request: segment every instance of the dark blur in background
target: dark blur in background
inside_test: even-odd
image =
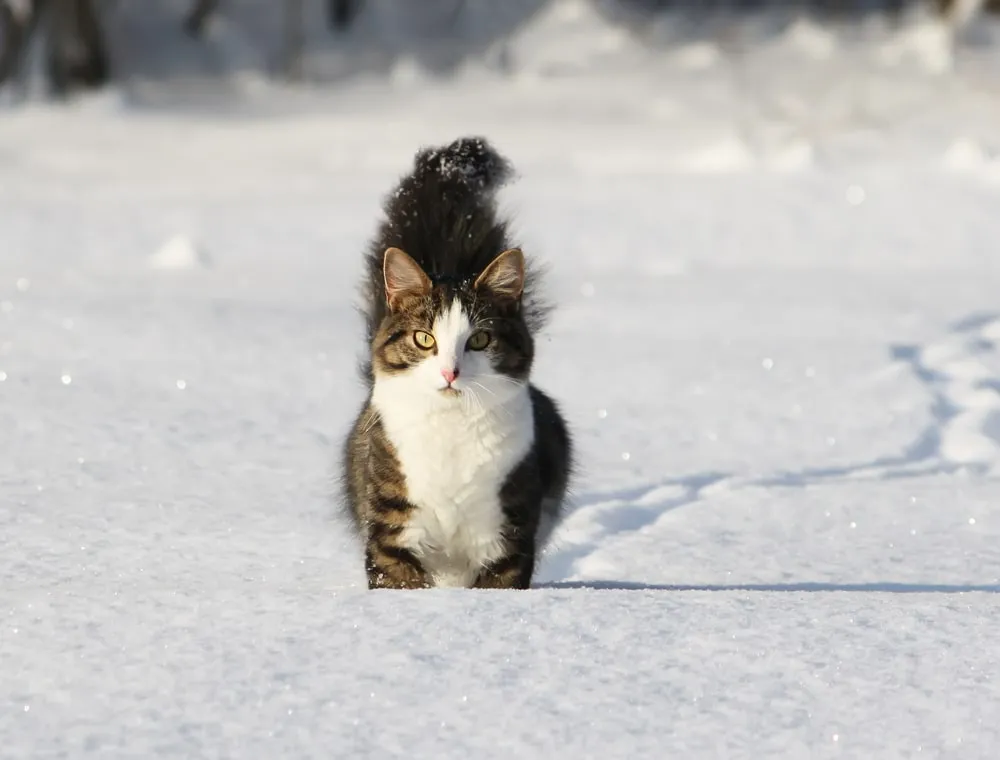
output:
[[[0,0],[0,90],[12,101],[28,96],[65,97],[71,93],[134,82],[216,77],[252,71],[276,78],[319,83],[362,73],[388,70],[401,58],[412,58],[428,71],[444,74],[474,57],[501,71],[510,65],[503,41],[532,19],[549,10],[558,0]],[[824,25],[861,26],[874,18],[884,25],[900,24],[915,14],[939,17],[944,27],[957,35],[985,14],[1000,13],[1000,0],[592,0],[592,10],[651,46],[669,48],[685,39],[723,36],[735,20],[749,16],[770,17],[776,30],[803,17]],[[669,34],[655,21],[670,17]]]

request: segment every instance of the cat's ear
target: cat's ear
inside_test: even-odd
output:
[[[401,301],[411,297],[421,297],[430,294],[432,283],[417,262],[399,248],[391,247],[385,250],[383,268],[386,298],[390,309],[395,309]]]
[[[496,296],[513,300],[519,300],[524,290],[525,274],[525,266],[523,252],[519,249],[515,248],[504,251],[495,258],[478,277],[475,283],[475,289],[483,288],[487,289]]]

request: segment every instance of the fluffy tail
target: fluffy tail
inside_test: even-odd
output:
[[[485,195],[490,195],[510,179],[512,172],[511,164],[491,146],[488,141],[480,137],[463,137],[446,146],[438,148],[425,148],[416,155],[414,169],[410,176],[405,178],[401,187],[405,191],[406,182],[418,184],[429,181],[437,181],[443,190],[478,201]]]
[[[364,294],[368,341],[372,340],[386,312],[383,267],[384,251],[390,247],[397,247],[409,254],[431,278],[474,278],[500,253],[511,246],[506,222],[497,215],[494,193],[512,176],[512,166],[482,137],[464,137],[444,147],[423,149],[416,155],[413,169],[384,200],[385,217],[368,251]]]

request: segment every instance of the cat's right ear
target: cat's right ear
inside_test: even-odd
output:
[[[432,283],[420,266],[415,260],[399,248],[391,247],[385,251],[383,266],[386,299],[391,311],[395,310],[402,301],[414,297],[422,297],[428,295],[432,288]]]

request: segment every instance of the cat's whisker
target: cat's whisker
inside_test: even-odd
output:
[[[487,392],[491,395],[495,397],[496,393],[492,391],[488,388],[482,383],[477,381],[472,381],[471,385],[472,384],[482,389]]]
[[[470,388],[467,389],[467,394],[472,402],[476,404],[480,413],[485,413],[485,407],[480,397]]]
[[[492,377],[491,380],[495,380],[501,382],[505,382],[519,388],[527,387],[527,382],[501,374],[497,374]]]
[[[474,397],[470,389],[466,389],[462,391],[460,398],[460,402],[462,406],[463,413],[469,414],[471,410],[472,401]]]
[[[369,414],[369,419],[361,433],[366,434],[371,431],[371,430],[380,418],[380,414],[377,409],[372,408]]]
[[[512,418],[514,416],[514,412],[509,407],[509,399],[507,400],[498,400],[498,402],[491,404],[490,413],[494,413],[502,415],[508,418]],[[481,383],[474,383],[495,398],[498,398],[496,393]]]
[[[491,399],[484,400],[482,393],[477,393],[477,398],[479,398],[481,406],[484,412],[493,413],[500,406]],[[480,388],[488,393],[490,393],[488,389],[480,384]]]

